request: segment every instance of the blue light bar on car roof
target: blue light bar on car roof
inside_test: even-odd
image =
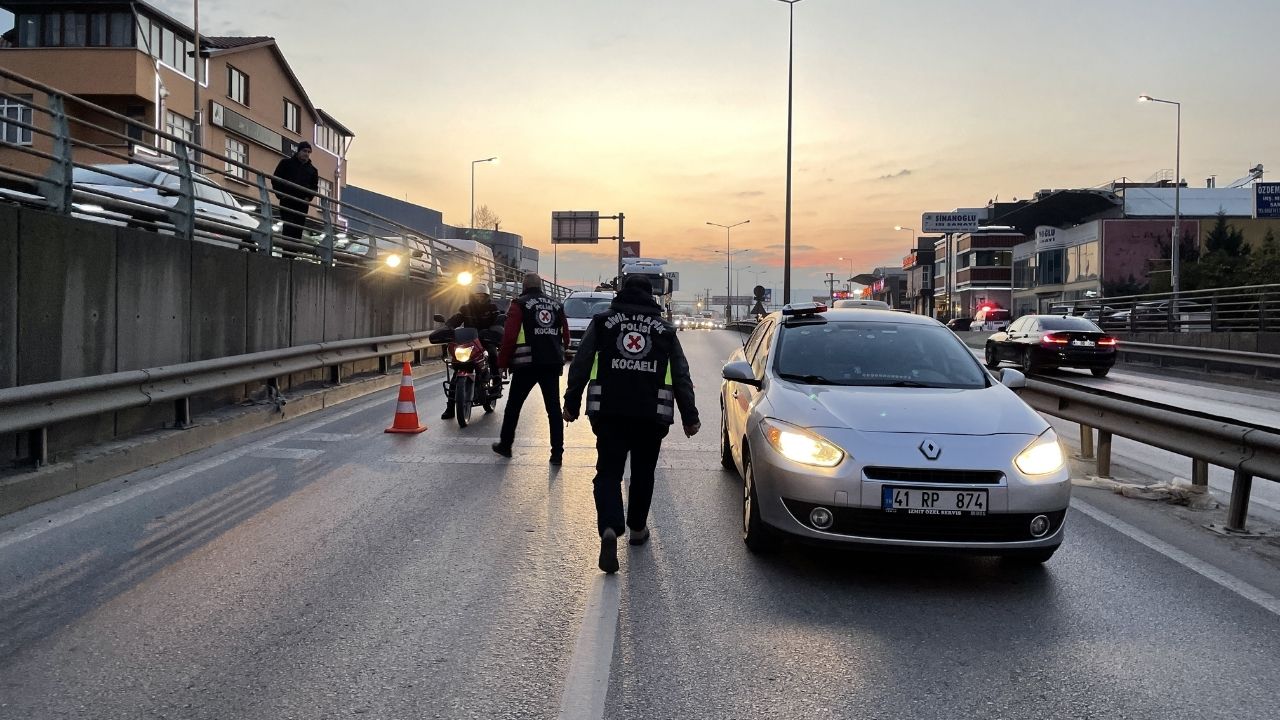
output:
[[[826,312],[828,309],[824,303],[812,302],[808,303],[790,304],[784,306],[781,312],[783,316],[800,316],[811,315]]]

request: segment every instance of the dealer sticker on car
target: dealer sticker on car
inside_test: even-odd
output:
[[[987,490],[967,490],[961,491],[911,487],[895,487],[885,486],[882,490],[882,507],[887,512],[904,512],[910,514],[953,515],[986,515],[987,507]]]

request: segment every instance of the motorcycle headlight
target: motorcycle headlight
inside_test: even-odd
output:
[[[1053,430],[1051,428],[1041,435],[1018,455],[1014,460],[1016,467],[1024,474],[1030,476],[1046,475],[1055,472],[1063,467],[1066,461],[1066,456]]]
[[[469,362],[473,353],[473,346],[460,346],[454,349],[454,358],[459,362]]]
[[[846,454],[843,450],[819,435],[808,430],[773,419],[764,419],[761,423],[761,428],[767,440],[774,449],[788,459],[801,464],[831,468],[842,462]]]

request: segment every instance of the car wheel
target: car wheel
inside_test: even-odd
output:
[[[736,471],[736,467],[732,453],[727,430],[727,419],[722,405],[721,422],[720,452],[721,456],[720,461],[723,468]]]
[[[742,534],[743,540],[749,551],[756,554],[768,553],[777,546],[777,537],[771,528],[765,524],[760,515],[759,504],[754,481],[754,473],[750,457],[744,453],[743,514],[743,525]]]
[[[998,369],[1001,364],[998,355],[996,347],[994,343],[987,343],[985,349],[985,363],[988,368],[992,370]]]
[[[1013,552],[1004,555],[1003,559],[1008,562],[1026,565],[1036,565],[1043,564],[1049,561],[1058,549],[1059,545],[1053,546]]]
[[[1111,368],[1092,368],[1091,372],[1093,376],[1099,378],[1103,378],[1107,376]]]
[[[1032,351],[1028,348],[1024,348],[1021,354],[1020,361],[1021,368],[1025,374],[1032,374],[1036,369],[1032,357]]]

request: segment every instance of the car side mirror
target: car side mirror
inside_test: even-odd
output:
[[[446,318],[441,314],[433,314],[433,321],[440,323],[446,322]]]
[[[1026,377],[1021,371],[1010,368],[1006,368],[1001,371],[1000,382],[1007,387],[1014,390],[1022,389],[1026,387]]]
[[[754,375],[754,371],[750,363],[743,361],[735,361],[725,364],[722,370],[722,375],[723,379],[733,382],[739,382],[757,388],[761,387],[762,383]]]

